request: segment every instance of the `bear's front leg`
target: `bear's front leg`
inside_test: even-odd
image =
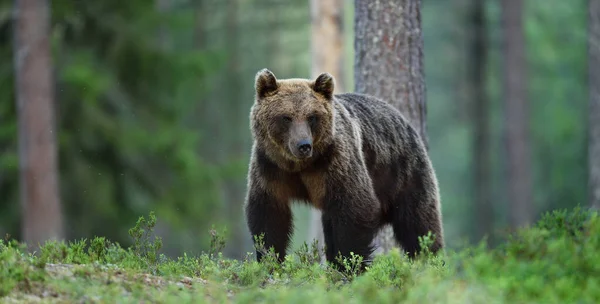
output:
[[[257,186],[251,186],[249,190],[247,202],[245,210],[248,226],[253,239],[253,243],[256,245],[254,237],[263,234],[264,249],[269,250],[273,247],[280,263],[284,261],[292,230],[292,216],[290,206],[285,202],[280,202],[273,196],[263,189]],[[256,249],[257,261],[261,261],[263,257],[262,253]]]
[[[328,190],[326,197],[322,218],[327,261],[331,263],[339,269],[342,269],[336,259],[340,255],[346,258],[351,258],[350,252],[359,255],[363,258],[363,268],[366,261],[370,260],[374,249],[372,243],[379,226],[379,219],[380,205],[376,198],[374,193],[365,187],[350,188],[337,185],[335,182]]]

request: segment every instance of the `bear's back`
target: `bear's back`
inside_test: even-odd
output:
[[[401,112],[388,103],[378,98],[363,94],[353,93],[335,94],[336,102],[346,109],[350,117],[354,118],[360,126],[362,137],[362,146],[366,163],[370,172],[374,175],[377,170],[381,174],[381,169],[386,168],[389,164],[411,162],[412,157],[426,153],[418,134]],[[403,167],[406,165],[399,165]]]
[[[365,136],[365,140],[369,141],[377,139],[380,142],[387,142],[391,144],[397,144],[406,143],[406,140],[412,141],[413,137],[418,136],[415,130],[399,110],[381,99],[368,95],[356,93],[344,93],[335,95],[336,101],[348,111],[349,115],[358,121]]]
[[[397,126],[403,127],[408,122],[400,111],[388,103],[378,98],[369,95],[357,93],[344,93],[335,95],[336,100],[349,111],[350,115],[362,122],[363,121],[368,121],[374,119],[384,120],[377,122],[380,124],[391,123]]]

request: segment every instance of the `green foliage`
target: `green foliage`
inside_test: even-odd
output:
[[[175,259],[159,258],[154,265],[148,263],[148,256],[140,253],[151,249],[153,243],[148,237],[156,220],[152,215],[148,221],[140,219],[132,229],[132,236],[140,243],[125,250],[103,238],[94,238],[88,247],[85,240],[69,243],[46,242],[38,255],[26,254],[17,242],[0,242],[0,295],[7,299],[54,295],[61,301],[81,301],[87,299],[102,301],[188,301],[248,303],[258,301],[280,303],[322,303],[339,302],[416,303],[432,302],[457,303],[485,302],[500,303],[594,303],[600,301],[600,261],[597,253],[600,249],[600,217],[598,212],[576,208],[572,210],[559,210],[547,213],[533,227],[517,231],[501,246],[492,249],[486,248],[485,243],[459,251],[448,251],[439,255],[432,255],[423,250],[416,259],[410,259],[398,249],[376,257],[363,273],[353,272],[360,259],[351,258],[343,260],[349,271],[344,273],[319,262],[316,243],[309,246],[305,244],[288,256],[282,264],[273,263],[275,256],[268,256],[266,263],[258,263],[250,253],[245,260],[225,259],[216,248],[196,256],[185,255]],[[429,244],[433,238],[429,235],[421,238],[422,244]]]
[[[90,259],[93,261],[103,261],[106,259],[107,251],[107,242],[105,238],[103,237],[95,237],[92,241],[90,245],[89,252]]]
[[[267,248],[264,243],[264,235],[263,234],[254,236],[255,244],[254,242],[254,247],[256,251],[262,254],[262,261],[263,267],[267,269],[270,274],[279,270],[281,265],[278,263],[279,257],[278,253],[276,253],[273,247]]]
[[[531,137],[534,207],[535,217],[548,210],[573,207],[587,202],[587,144],[586,140],[588,91],[587,82],[587,1],[534,0],[524,2],[523,16],[527,67],[527,100]],[[427,127],[432,161],[439,178],[446,236],[449,246],[456,248],[464,237],[474,241],[475,221],[474,206],[477,202],[473,194],[473,128],[471,116],[473,103],[464,95],[468,91],[469,61],[473,60],[469,49],[473,32],[471,10],[472,1],[432,1],[423,3],[424,62],[427,91]],[[487,60],[485,74],[490,105],[489,119],[490,161],[490,198],[494,207],[493,229],[502,229],[507,226],[507,195],[505,175],[505,154],[503,134],[505,128],[502,69],[503,63],[501,10],[500,1],[486,1],[485,8]]]
[[[153,212],[151,212],[147,221],[143,216],[139,218],[135,226],[129,230],[130,236],[134,239],[133,251],[136,256],[141,260],[146,262],[148,266],[155,269],[158,262],[159,254],[158,253],[162,246],[162,239],[156,236],[154,241],[150,241],[150,237],[156,224],[156,217]]]
[[[210,248],[209,255],[214,258],[217,254],[221,253],[223,249],[225,246],[225,238],[220,234],[218,232],[213,226],[210,231]]]
[[[89,5],[80,1],[51,2],[51,37],[54,56],[56,105],[59,153],[61,196],[69,233],[68,239],[79,239],[101,234],[126,245],[129,241],[122,227],[150,208],[157,210],[176,236],[182,228],[205,229],[209,218],[219,218],[216,207],[220,202],[217,190],[218,170],[197,152],[202,143],[198,125],[187,122],[197,110],[197,96],[205,91],[202,80],[221,64],[217,53],[191,47],[166,48],[155,38],[158,31],[174,27],[167,19],[178,17],[179,12],[162,14],[157,12],[153,2],[108,0]],[[0,97],[0,147],[0,191],[3,195],[0,205],[1,232],[8,231],[19,238],[17,148],[16,115],[10,18],[0,18],[0,87],[4,93]],[[188,242],[190,247],[208,246],[208,238],[204,237]],[[194,28],[193,20],[186,16],[183,27]],[[0,8],[0,16],[13,7],[2,4]]]
[[[51,1],[51,35],[55,83],[61,193],[69,240],[83,240],[95,235],[105,236],[105,246],[90,244],[98,254],[92,259],[108,263],[125,261],[142,268],[120,248],[134,244],[126,228],[139,215],[154,209],[163,221],[155,228],[162,237],[166,256],[177,256],[184,252],[208,251],[213,260],[222,256],[243,258],[243,252],[252,248],[241,215],[250,145],[248,112],[252,102],[254,73],[261,68],[270,67],[281,77],[308,77],[310,73],[310,12],[307,1],[170,1],[173,7],[158,10],[155,1],[128,1],[104,0],[91,3],[87,1]],[[535,201],[537,213],[551,209],[571,207],[586,200],[586,125],[582,122],[587,117],[586,50],[586,5],[584,1],[526,1],[524,15],[528,69],[528,101],[531,117]],[[468,118],[469,104],[464,97],[465,62],[470,59],[465,48],[471,31],[465,3],[433,1],[422,3],[425,75],[427,79],[428,131],[432,160],[439,176],[447,244],[453,247],[474,231],[472,190],[470,186],[473,156],[471,151],[472,127]],[[0,4],[0,226],[0,235],[7,231],[20,238],[17,128],[11,19],[13,4],[6,1]],[[487,1],[486,6],[489,39],[488,90],[491,103],[490,134],[493,165],[491,178],[495,228],[503,228],[506,210],[503,180],[501,54],[501,27],[498,1]],[[352,4],[345,4],[345,38],[353,37]],[[209,229],[214,224],[225,226],[230,240],[226,247],[221,235],[198,233]],[[346,50],[349,55],[345,79],[352,79],[353,50]],[[306,232],[306,221],[297,221],[296,237]],[[83,258],[62,248],[62,254],[76,261]],[[305,251],[301,263],[316,261]],[[340,277],[352,278],[352,266],[348,266],[349,273]],[[352,91],[351,82],[346,82],[346,91]],[[352,48],[351,39],[343,43]]]
[[[8,241],[0,240],[0,298],[9,294],[15,287],[25,291],[33,291],[35,284],[44,282],[46,278],[43,268],[43,264],[38,263],[32,255],[26,253],[23,246],[14,241]]]
[[[562,233],[566,233],[570,236],[580,235],[585,226],[586,222],[588,222],[593,214],[590,213],[585,209],[578,206],[569,212],[567,209],[552,210],[554,211],[544,213],[537,225],[538,228],[550,231],[553,235],[558,235]]]
[[[389,286],[404,290],[411,285],[413,281],[412,272],[412,265],[401,254],[400,250],[393,248],[390,252],[377,258],[377,262],[372,265],[364,275],[380,286]]]
[[[504,291],[506,298],[521,302],[533,299],[538,302],[554,302],[558,300],[566,302],[594,302],[600,295],[594,288],[598,287],[600,271],[596,252],[600,245],[600,223],[597,212],[592,212],[576,209],[572,212],[560,211],[545,214],[544,218],[533,227],[529,229],[520,230],[498,249],[486,252],[481,249],[468,256],[463,256],[459,264],[463,269],[460,273],[472,279],[476,278],[483,284],[497,288],[497,292]]]
[[[363,264],[363,257],[357,255],[353,253],[355,252],[350,252],[350,257],[344,257],[339,254],[336,258],[337,263],[341,266],[340,272],[346,280],[350,281],[357,277],[362,272]]]
[[[319,249],[318,239],[314,239],[310,247],[309,247],[307,243],[305,242],[296,250],[296,254],[299,259],[299,262],[303,264],[309,264],[318,263],[324,255],[324,251]]]

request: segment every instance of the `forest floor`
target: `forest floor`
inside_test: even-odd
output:
[[[563,210],[545,214],[541,220],[531,227],[507,236],[500,246],[489,248],[484,243],[456,251],[448,250],[441,255],[433,256],[425,249],[416,260],[410,260],[398,250],[376,257],[365,273],[358,274],[357,269],[360,259],[352,258],[342,262],[346,269],[339,271],[319,263],[319,253],[314,245],[304,245],[281,264],[276,263],[273,255],[266,252],[267,260],[258,264],[251,253],[243,260],[224,259],[220,252],[224,245],[223,239],[216,233],[212,234],[211,249],[207,253],[170,259],[160,253],[161,239],[151,238],[156,218],[151,214],[148,219],[141,217],[134,228],[129,231],[135,243],[128,249],[101,237],[69,243],[59,242],[47,242],[34,254],[29,253],[19,244],[13,241],[0,240],[0,303],[171,303],[363,303],[596,303],[600,302],[600,217],[597,212],[579,209],[569,211]],[[430,244],[431,237],[422,239],[424,245]]]

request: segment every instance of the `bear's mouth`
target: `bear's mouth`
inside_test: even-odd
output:
[[[311,153],[307,155],[297,155],[293,154],[294,157],[299,160],[306,160],[312,157],[312,153]]]
[[[290,153],[295,159],[300,160],[305,160],[310,159],[313,155],[312,149],[310,152],[300,153],[302,152],[296,151],[289,151],[292,153]]]

